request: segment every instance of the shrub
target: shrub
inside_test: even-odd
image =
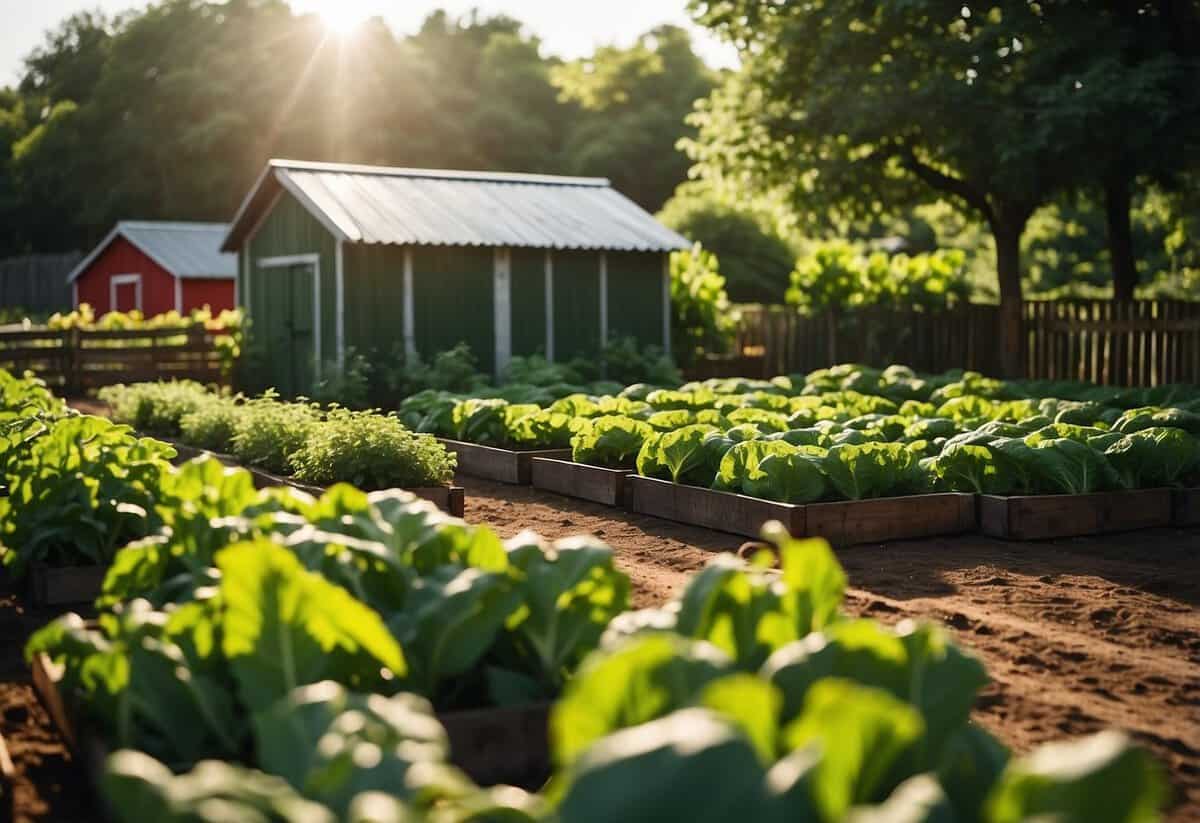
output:
[[[607,380],[617,382],[621,387],[636,383],[645,383],[663,386],[676,386],[682,383],[682,376],[672,360],[660,347],[652,345],[640,349],[635,338],[628,336],[611,340],[601,352],[599,358],[604,376]]]
[[[454,475],[456,458],[430,435],[412,433],[393,415],[335,409],[329,413],[326,420],[310,427],[303,443],[289,458],[298,481],[319,485],[348,482],[364,490],[429,487],[449,484]]]
[[[279,402],[274,394],[269,394],[247,402],[241,407],[231,445],[233,454],[240,462],[280,474],[292,474],[291,455],[304,445],[320,417],[319,409],[313,405]]]
[[[200,382],[180,381],[139,383],[128,385],[124,384],[102,388],[98,396],[111,407],[113,420],[133,427],[140,432],[173,437],[179,435],[181,419],[210,401],[212,395]]]
[[[327,361],[322,365],[322,378],[315,382],[312,392],[312,399],[323,404],[335,404],[350,408],[364,408],[369,404],[372,368],[367,358],[351,347],[346,351],[344,363],[340,364],[336,361]]]
[[[700,354],[705,352],[722,353],[728,350],[738,318],[731,307],[717,258],[697,244],[692,250],[672,253],[670,262],[672,317],[672,345],[674,354],[681,365],[687,366]]]
[[[183,442],[194,447],[217,452],[226,452],[230,451],[240,415],[242,411],[235,399],[224,397],[211,397],[207,402],[200,404],[196,410],[184,415],[180,421],[180,437]]]
[[[968,300],[970,287],[966,274],[966,259],[962,250],[950,249],[915,255],[898,254],[890,256],[882,252],[868,253],[864,247],[845,241],[837,240],[817,244],[809,254],[799,260],[791,278],[792,285],[787,294],[787,302],[809,312],[820,312],[828,309],[870,305],[941,308]]]
[[[417,354],[407,358],[399,346],[394,350],[392,359],[398,366],[381,369],[383,381],[394,397],[403,398],[427,389],[464,393],[470,393],[486,385],[487,379],[478,372],[476,359],[467,343],[460,343],[453,348],[436,354],[432,362],[427,364]]]

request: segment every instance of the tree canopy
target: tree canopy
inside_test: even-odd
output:
[[[701,133],[686,145],[704,175],[788,192],[795,209],[819,224],[897,212],[941,196],[986,222],[994,236],[1009,371],[1017,370],[1021,290],[1020,240],[1031,214],[1061,191],[1097,180],[1097,145],[1111,150],[1114,121],[1146,107],[1145,129],[1156,134],[1181,122],[1170,113],[1179,97],[1195,96],[1195,65],[1186,54],[1168,51],[1155,58],[1130,59],[1146,50],[1133,42],[1168,43],[1171,21],[1161,8],[1181,3],[1140,3],[1132,19],[1113,4],[1097,0],[1066,3],[999,0],[986,4],[944,0],[779,3],[772,0],[717,0],[691,3],[699,18],[740,47],[744,69],[724,82],[693,118]]]
[[[434,11],[415,35],[399,37],[378,19],[367,22],[345,40],[331,34],[314,15],[296,15],[283,0],[160,0],[141,11],[114,18],[91,12],[68,17],[28,54],[19,86],[0,90],[0,255],[87,248],[120,219],[228,220],[268,158],[277,156],[311,160],[605,176],[643,206],[656,211],[686,176],[688,160],[675,143],[692,129],[683,122],[694,101],[711,91],[713,80],[682,29],[666,26],[648,33],[629,48],[604,47],[588,58],[567,63],[543,53],[542,44],[514,18],[473,13],[461,18]]]

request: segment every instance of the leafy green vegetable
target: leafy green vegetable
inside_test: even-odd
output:
[[[571,440],[574,462],[613,467],[632,466],[646,439],[655,433],[650,424],[628,417],[616,415],[608,415],[589,419],[581,425]]]
[[[217,554],[217,565],[221,572],[221,597],[224,608],[222,651],[229,663],[244,703],[253,710],[263,709],[296,687],[332,678],[360,690],[386,690],[388,678],[408,676],[408,665],[400,647],[377,614],[320,575],[305,570],[290,551],[272,542],[261,540],[236,544]]]
[[[57,420],[8,466],[9,496],[0,497],[0,558],[16,580],[22,578],[32,563],[45,563],[52,566],[105,564],[110,561],[119,546],[155,531],[162,523],[155,508],[163,475],[169,471],[174,449],[158,441],[133,436],[130,429],[97,417],[73,416]]]

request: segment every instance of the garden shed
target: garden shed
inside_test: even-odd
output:
[[[600,178],[395,168],[272,160],[246,198],[231,225],[222,249],[238,254],[237,295],[269,357],[267,378],[284,394],[305,394],[325,362],[342,362],[349,348],[374,357],[421,355],[424,359],[466,341],[484,369],[501,373],[512,356],[542,352],[552,360],[594,355],[614,334],[670,349],[669,253],[690,245]]]
[[[221,252],[221,245],[228,230],[227,223],[141,221],[122,221],[69,273],[67,281],[71,288],[74,307],[86,302],[98,313],[138,310],[148,317],[174,310],[184,313],[208,305],[214,312],[233,308],[237,259],[235,255]]]

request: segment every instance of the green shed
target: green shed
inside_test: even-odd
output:
[[[542,352],[551,360],[593,355],[613,336],[633,336],[642,344],[670,347],[668,254],[690,244],[610,186],[606,179],[363,166],[272,160],[246,198],[231,225],[222,250],[238,253],[237,300],[270,353],[268,378],[285,396],[308,393],[324,362],[343,362],[347,349],[384,356],[399,349],[425,358],[465,340],[484,367],[500,374],[512,356]]]

